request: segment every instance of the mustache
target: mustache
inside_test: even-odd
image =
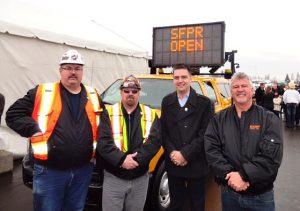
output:
[[[133,94],[131,97],[130,95],[125,99],[134,99],[134,98]]]
[[[72,78],[76,78],[77,80],[77,76],[76,75],[72,75],[68,77],[69,79]]]

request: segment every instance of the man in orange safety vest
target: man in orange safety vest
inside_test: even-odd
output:
[[[99,120],[103,106],[95,89],[82,84],[83,70],[84,63],[80,54],[75,50],[69,50],[61,56],[59,71],[61,77],[59,82],[41,84],[28,91],[24,97],[16,101],[8,110],[6,114],[6,121],[8,126],[24,137],[30,137],[34,160],[33,175],[33,198],[34,210],[42,211],[59,210],[83,210],[90,181],[93,168],[93,159],[95,152]]]

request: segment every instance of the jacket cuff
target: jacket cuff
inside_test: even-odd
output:
[[[34,134],[41,132],[42,134],[42,132],[39,127],[38,125],[35,125],[33,129],[31,134],[30,135],[31,138]]]
[[[180,152],[184,158],[187,162],[190,162],[189,156],[188,155],[183,148],[182,150],[181,148]]]
[[[245,182],[249,182],[249,179],[246,173],[243,169],[240,169],[238,172],[243,180]]]
[[[125,153],[121,158],[118,164],[118,166],[121,166],[126,158],[127,155]]]

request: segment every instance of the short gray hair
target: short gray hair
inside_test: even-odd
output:
[[[253,88],[252,80],[251,79],[246,73],[242,72],[238,72],[234,74],[231,79],[231,83],[230,87],[232,88],[232,82],[236,80],[245,79],[247,79],[249,82],[252,88]]]

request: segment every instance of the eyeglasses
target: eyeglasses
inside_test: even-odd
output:
[[[126,90],[124,89],[123,91],[124,93],[129,94],[131,92],[133,94],[137,94],[138,92],[138,90]]]
[[[69,72],[74,72],[72,71],[78,72],[83,70],[83,68],[81,67],[76,67],[74,68],[70,67],[66,66],[68,67],[62,67],[60,68]]]

